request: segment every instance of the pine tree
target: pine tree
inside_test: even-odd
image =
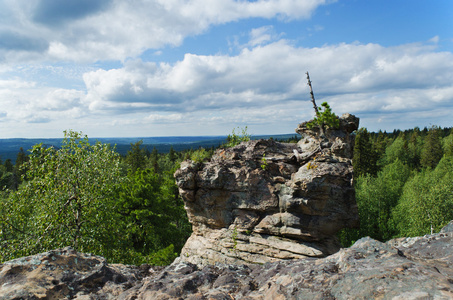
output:
[[[158,172],[159,168],[158,162],[159,158],[158,149],[157,151],[156,147],[153,147],[153,149],[150,155],[149,162],[150,167],[156,172]]]
[[[418,127],[416,127],[411,135],[409,139],[408,147],[409,155],[409,165],[414,169],[420,169],[420,160],[422,144],[422,140],[420,136],[420,131]]]
[[[452,129],[449,135],[443,139],[443,149],[445,156],[453,156],[453,129]],[[6,165],[6,162],[5,163]]]
[[[429,168],[434,169],[442,157],[443,156],[443,152],[441,140],[439,133],[439,128],[435,126],[430,128],[425,139],[425,143],[422,150],[421,155],[421,166],[425,168]]]
[[[6,159],[4,163],[4,165],[6,169],[7,172],[13,172],[14,167],[12,163],[11,159]]]
[[[173,147],[174,146],[170,146],[169,152],[168,157],[169,155],[169,159],[172,163],[173,162],[176,160],[177,156],[176,152]]]
[[[376,175],[377,171],[377,156],[370,139],[370,136],[366,128],[362,128],[358,130],[355,141],[353,160],[353,164],[355,176],[363,176],[367,174]]]
[[[126,157],[126,161],[130,167],[133,172],[134,172],[138,169],[144,169],[146,164],[147,157],[146,156],[146,152],[141,146],[144,142],[141,140],[135,143],[136,144],[131,143],[131,149],[128,153]]]

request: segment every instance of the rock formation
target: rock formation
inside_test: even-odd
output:
[[[394,239],[384,244],[366,237],[358,241],[351,247],[324,258],[280,261],[266,264],[228,265],[219,264],[201,267],[185,262],[175,263],[163,269],[144,265],[140,267],[109,264],[101,257],[79,253],[69,248],[51,251],[6,262],[0,266],[0,300],[63,299],[116,299],[121,300],[168,299],[234,299],[253,300],[278,299],[453,299],[453,221],[439,233],[422,237]]]
[[[340,119],[340,129],[328,129],[321,135],[318,128],[308,129],[306,123],[300,124],[296,130],[303,138],[296,144],[276,142],[272,140],[252,140],[231,148],[217,150],[209,162],[201,162],[184,161],[175,175],[176,181],[185,204],[189,219],[193,226],[193,233],[185,245],[178,261],[192,263],[201,266],[219,263],[263,263],[281,260],[315,257],[324,257],[338,251],[340,247],[335,234],[344,227],[356,227],[358,223],[358,214],[352,180],[352,168],[353,138],[351,134],[358,126],[358,118],[345,113]]]

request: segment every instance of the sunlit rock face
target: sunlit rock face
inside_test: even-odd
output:
[[[336,235],[340,229],[358,227],[358,214],[353,185],[352,157],[354,140],[351,133],[358,128],[358,118],[345,113],[340,119],[340,129],[325,128],[322,132],[317,128],[308,129],[305,123],[300,124],[296,130],[302,137],[298,144],[282,143],[271,140],[252,140],[231,148],[217,150],[209,162],[197,163],[190,161],[183,162],[175,174],[176,181],[185,204],[189,219],[193,226],[193,233],[184,247],[178,260],[201,265],[220,263],[263,263],[281,260],[296,259],[311,257],[324,257],[338,251],[340,247]]]

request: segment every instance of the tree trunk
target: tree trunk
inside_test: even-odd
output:
[[[318,108],[316,104],[314,95],[312,87],[311,82],[308,71],[306,72],[308,83],[308,85],[310,89],[311,100],[313,104],[313,107],[315,111],[315,115],[317,116],[318,114]]]

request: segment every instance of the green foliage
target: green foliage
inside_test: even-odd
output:
[[[450,129],[441,129],[434,126],[421,131],[417,128],[411,130],[401,131],[397,130],[389,134],[381,132],[369,134],[369,141],[376,154],[383,153],[378,164],[382,169],[375,177],[369,172],[361,172],[354,161],[356,199],[359,210],[361,225],[360,230],[342,230],[339,236],[344,246],[348,246],[360,237],[369,236],[383,241],[396,237],[422,235],[438,231],[453,218],[453,193],[452,174],[453,170],[452,161],[453,137]],[[359,148],[355,147],[354,158]]]
[[[266,153],[263,153],[263,157],[261,159],[261,166],[262,170],[266,170],[268,166],[267,160],[265,154]]]
[[[356,193],[357,201],[360,205],[359,213],[361,220],[362,234],[367,235],[379,240],[384,241],[390,239],[396,233],[394,228],[390,223],[392,209],[398,204],[398,200],[402,193],[403,187],[410,175],[410,168],[397,159],[396,161],[386,166],[378,174],[377,178],[366,177],[359,181],[358,180]]]
[[[409,156],[408,147],[407,141],[403,138],[399,137],[394,140],[392,144],[385,149],[385,153],[381,160],[381,165],[387,165],[392,163],[398,160],[407,164],[409,160]]]
[[[241,129],[238,127],[237,126],[238,132],[237,134],[235,131],[235,127],[233,130],[231,135],[228,135],[227,139],[227,143],[223,146],[229,148],[229,147],[233,147],[240,144],[240,143],[245,141],[249,141],[251,137],[251,135],[247,133],[247,125],[245,128]]]
[[[436,233],[453,218],[453,157],[449,156],[442,159],[434,170],[428,169],[423,171],[412,178],[404,187],[403,195],[397,207],[394,212],[394,221],[399,231],[399,235],[412,236],[431,234],[431,227]]]
[[[140,260],[129,261],[127,257],[123,257],[121,260],[136,264],[145,262],[149,263],[157,257],[161,257],[167,251],[174,253],[174,249],[179,252],[190,234],[191,230],[184,208],[173,179],[170,172],[166,174],[157,174],[151,169],[134,171],[129,172],[127,179],[123,182],[114,207],[116,212],[122,216],[122,220],[128,226],[124,230],[126,235],[126,239],[130,244],[134,251],[141,254]],[[164,251],[163,248],[167,248],[171,246],[172,250]]]
[[[234,227],[232,234],[233,248],[234,251],[235,249],[236,251],[238,242],[237,240],[238,236],[238,232],[237,227]]]
[[[305,125],[310,129],[316,126],[320,127],[323,132],[326,127],[328,128],[337,129],[339,128],[339,118],[332,111],[328,103],[327,102],[323,102],[316,113],[316,117],[310,122],[309,122]]]
[[[22,256],[71,245],[79,251],[101,255],[114,262],[137,264],[145,263],[161,265],[170,263],[181,249],[191,230],[184,208],[172,175],[178,166],[177,162],[171,162],[169,155],[157,155],[156,159],[161,171],[157,173],[152,169],[146,169],[147,162],[142,160],[129,169],[127,176],[122,176],[120,156],[109,145],[98,143],[91,145],[87,137],[77,132],[65,132],[65,136],[61,149],[47,148],[42,145],[35,145],[31,151],[30,160],[23,165],[27,169],[26,180],[16,192],[11,191],[8,197],[0,200],[0,260],[3,261]],[[139,143],[132,145],[131,158],[135,154],[143,155]],[[130,158],[128,162],[137,162]]]
[[[425,143],[422,149],[421,154],[421,165],[422,167],[434,169],[442,157],[443,156],[442,141],[440,135],[440,131],[438,127],[432,127],[428,132]]]
[[[135,143],[131,143],[131,150],[129,150],[126,156],[125,160],[129,167],[131,169],[135,172],[137,169],[141,168],[143,169],[146,164],[147,161],[146,150],[140,147],[143,143],[144,142],[141,140]]]
[[[208,159],[212,156],[212,153],[211,153],[204,148],[199,148],[192,153],[190,157],[191,160],[197,163],[200,163]]]
[[[21,185],[18,191],[11,193],[10,197],[1,203],[2,214],[1,219],[2,234],[0,238],[2,259],[7,259],[19,256],[36,253],[44,250],[71,245],[81,251],[103,254],[103,249],[112,245],[101,242],[100,238],[110,236],[114,233],[111,214],[112,196],[119,182],[119,155],[107,145],[102,144],[90,145],[87,137],[79,133],[70,131],[65,133],[65,137],[61,149],[47,148],[40,144],[33,147],[31,151],[30,160],[26,164],[28,181]]]
[[[365,127],[358,130],[355,139],[354,151],[353,158],[353,162],[354,172],[355,176],[362,176],[368,174],[375,176],[378,170],[377,163],[377,158],[378,156],[374,148],[368,132]]]
[[[11,186],[14,174],[12,172],[12,167],[10,167],[7,165],[8,159],[6,162],[5,160],[5,165],[1,165],[0,163],[0,191],[4,191],[11,188]]]
[[[445,156],[453,156],[453,131],[450,135],[444,138],[442,143],[443,149],[443,153],[444,151]],[[6,166],[6,161],[5,164]]]
[[[169,159],[171,162],[175,162],[177,157],[176,151],[174,150],[173,146],[170,146],[170,147],[168,155]]]
[[[153,168],[157,173],[159,170],[158,164],[159,160],[159,156],[158,151],[155,146],[150,155],[149,160],[149,164],[150,168]]]

